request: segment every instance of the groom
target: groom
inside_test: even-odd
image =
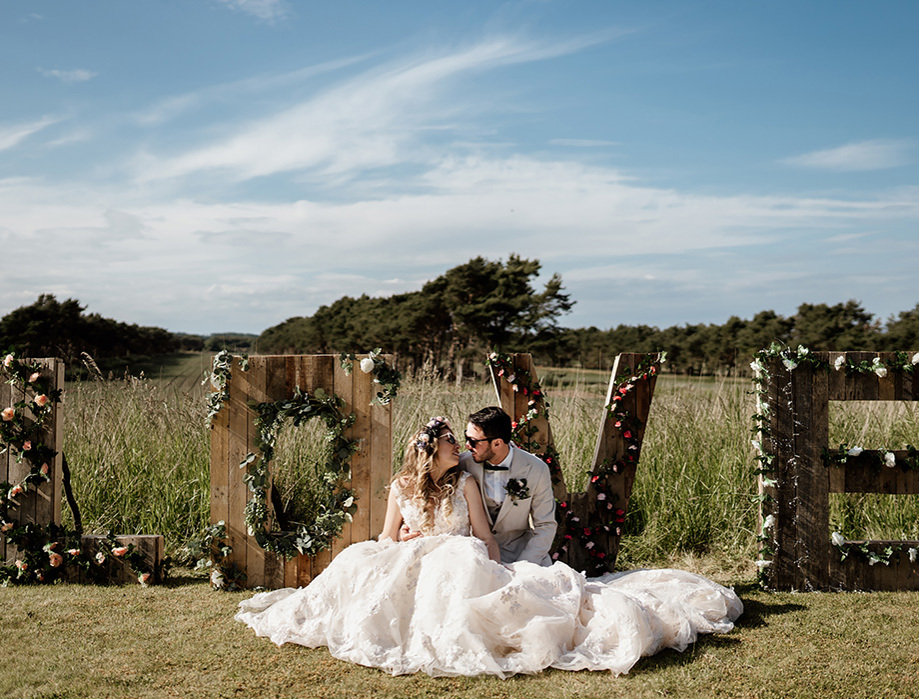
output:
[[[510,416],[499,407],[488,407],[470,415],[464,439],[468,450],[460,455],[460,464],[477,480],[492,530],[500,549],[502,563],[526,561],[545,566],[553,564],[549,552],[556,532],[555,505],[549,468],[540,458],[517,447],[511,442],[512,424]]]

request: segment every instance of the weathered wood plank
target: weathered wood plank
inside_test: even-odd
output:
[[[385,405],[374,405],[371,410],[372,430],[372,442],[369,485],[371,498],[370,505],[370,537],[377,537],[382,530],[385,518],[388,493],[387,489],[392,473],[392,403]],[[386,361],[391,364],[394,359],[390,356],[385,356]]]
[[[352,541],[356,542],[369,540],[376,533],[371,530],[371,502],[372,493],[370,479],[370,472],[372,460],[373,439],[371,403],[374,393],[371,375],[362,373],[355,365],[353,388],[353,409],[356,419],[352,432],[354,439],[358,440],[360,448],[352,460],[352,489],[355,494],[357,507],[352,524]]]
[[[353,374],[348,374],[341,366],[340,362],[336,362],[333,375],[333,386],[335,394],[344,401],[343,414],[348,415],[353,413]],[[333,542],[331,551],[333,558],[352,543],[352,527],[351,523],[345,523],[341,533]],[[348,489],[352,489],[352,482],[349,478],[342,486]],[[348,438],[353,438],[353,427],[347,433]],[[352,458],[351,470],[354,471],[354,463]]]
[[[245,469],[240,469],[239,465],[249,452],[251,445],[249,431],[249,409],[246,404],[248,383],[237,359],[233,359],[231,370],[231,379],[228,384],[228,405],[225,409],[229,411],[228,442],[228,473],[230,471],[228,489],[228,514],[226,522],[227,540],[229,545],[233,550],[229,559],[242,569],[246,570],[248,535],[244,515],[245,507],[250,495],[248,488],[243,480]]]
[[[795,370],[793,384],[795,408],[794,414],[797,430],[794,436],[794,448],[797,455],[797,491],[796,512],[798,535],[796,543],[796,553],[804,589],[823,589],[828,585],[829,565],[829,512],[828,477],[821,458],[821,448],[827,441],[828,423],[827,377],[822,371],[815,372],[811,364],[803,364]]]
[[[247,585],[251,587],[261,587],[266,585],[266,552],[257,542],[254,536],[246,535],[246,561]],[[266,386],[267,382],[266,363],[261,361],[250,361],[248,370],[245,374],[247,405],[250,401],[263,402],[267,399]],[[255,451],[252,445],[256,432],[255,418],[257,413],[249,408],[246,412],[246,432],[249,449]],[[247,491],[247,498],[251,495]],[[272,502],[269,496],[268,503]]]

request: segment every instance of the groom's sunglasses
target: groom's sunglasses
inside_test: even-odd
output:
[[[494,439],[493,437],[488,437],[477,439],[471,438],[468,434],[464,434],[466,444],[473,448],[475,448],[479,443],[484,442],[488,442]]]

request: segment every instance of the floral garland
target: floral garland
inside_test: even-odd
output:
[[[196,561],[195,570],[210,570],[209,578],[213,589],[218,590],[235,591],[241,589],[241,583],[246,580],[247,575],[235,562],[226,562],[233,550],[227,541],[226,525],[223,520],[206,527],[198,538],[192,539],[187,543],[185,548],[190,558]]]
[[[613,421],[613,426],[620,430],[626,446],[625,455],[617,460],[605,459],[590,477],[590,483],[596,495],[598,517],[605,511],[606,517],[600,517],[600,522],[592,527],[585,527],[571,509],[570,502],[559,502],[558,506],[564,517],[562,524],[562,544],[552,557],[556,560],[567,551],[571,543],[576,540],[587,552],[591,567],[590,574],[606,572],[608,567],[605,561],[607,554],[597,545],[599,538],[614,534],[617,538],[623,535],[626,511],[616,505],[620,496],[609,488],[610,478],[624,473],[626,469],[638,462],[640,451],[639,431],[643,426],[638,418],[623,408],[623,400],[642,381],[648,381],[659,373],[659,365],[666,361],[666,352],[661,351],[656,357],[645,360],[638,365],[629,377],[621,379],[614,385],[610,402],[605,406],[608,419]]]
[[[562,482],[563,476],[559,462],[557,449],[551,444],[542,449],[542,445],[534,438],[538,430],[536,421],[542,419],[549,420],[549,407],[539,382],[532,378],[529,371],[524,369],[515,371],[513,358],[507,354],[494,351],[487,356],[485,364],[496,378],[501,378],[510,385],[514,391],[529,397],[527,413],[512,421],[512,440],[523,449],[537,456],[548,465],[553,484]]]
[[[756,353],[750,365],[753,372],[754,394],[757,400],[757,407],[753,417],[753,433],[761,437],[752,441],[756,457],[757,466],[753,473],[763,477],[764,492],[755,498],[763,509],[775,510],[776,500],[768,491],[777,487],[775,457],[762,443],[773,436],[770,428],[772,411],[767,399],[770,376],[768,366],[770,360],[778,358],[789,372],[804,364],[823,371],[845,371],[847,375],[858,373],[873,373],[882,379],[890,372],[914,373],[919,362],[919,351],[911,356],[904,352],[896,352],[893,359],[883,360],[879,357],[857,363],[844,354],[839,355],[833,363],[815,358],[809,349],[800,345],[794,350],[775,342]],[[772,566],[775,553],[776,516],[772,512],[765,516],[757,539],[760,544],[760,557],[755,563],[759,570],[760,583],[766,585],[767,570]],[[880,554],[871,550],[866,543],[860,544],[846,541],[840,533],[834,531],[831,541],[840,551],[840,561],[857,552],[867,557],[871,566],[880,561],[888,565],[894,556],[902,547],[896,545],[888,547]],[[841,444],[839,450],[823,450],[823,463],[845,463],[848,458],[859,456],[865,449]],[[895,453],[880,449],[876,454],[877,464],[892,468],[898,463]],[[919,468],[919,451],[909,445],[907,459],[899,464],[903,470]],[[910,560],[915,561],[915,549],[909,549]]]
[[[321,387],[310,395],[297,388],[291,399],[249,405],[256,411],[255,445],[261,455],[249,452],[239,466],[246,469],[244,480],[251,493],[244,512],[249,533],[261,547],[289,558],[299,554],[312,556],[329,548],[356,510],[354,494],[343,485],[350,477],[350,459],[359,448],[357,442],[344,435],[353,424],[356,416],[343,414],[344,402],[336,396],[329,396]],[[318,416],[326,425],[329,454],[322,476],[325,488],[318,498],[319,512],[309,524],[302,524],[294,531],[270,531],[267,501],[270,481],[269,467],[280,430],[288,418],[296,425]],[[211,581],[215,589],[236,589],[246,574],[226,561],[233,549],[226,542],[225,524],[219,523],[205,529],[200,538],[189,541],[186,547],[198,561],[198,567],[212,567]],[[374,374],[374,382],[381,386],[371,404],[387,405],[397,394],[401,379],[400,373],[383,360],[378,347],[360,362],[361,371]],[[212,372],[205,375],[204,383],[209,383],[216,389],[208,397],[208,420],[213,427],[214,418],[229,399],[228,384],[231,378],[232,355],[223,351],[214,356]],[[350,375],[356,355],[342,353],[341,367]],[[248,358],[241,357],[241,370],[248,371]]]
[[[353,425],[356,417],[352,414],[345,416],[342,411],[344,402],[336,396],[330,396],[320,387],[311,396],[297,388],[291,399],[254,405],[256,434],[255,445],[261,453],[261,458],[250,452],[239,466],[248,469],[244,479],[252,494],[245,508],[245,521],[258,544],[267,550],[289,557],[299,554],[313,556],[329,547],[356,510],[354,494],[343,485],[350,477],[350,459],[358,448],[357,442],[345,436],[345,431]],[[323,475],[324,489],[317,499],[319,511],[311,523],[300,525],[295,531],[269,531],[267,498],[270,479],[268,466],[273,457],[277,436],[285,421],[290,417],[295,427],[314,417],[321,418],[327,429],[326,440],[329,444],[329,454]]]
[[[362,372],[373,375],[373,382],[380,385],[381,389],[376,394],[370,404],[387,405],[396,396],[401,383],[401,375],[399,371],[385,362],[381,356],[382,348],[376,348],[360,361],[359,366]],[[353,371],[353,362],[357,359],[354,353],[341,353],[340,358],[341,365],[347,376]]]
[[[110,579],[110,567],[104,564],[120,559],[130,566],[141,585],[147,586],[156,572],[165,574],[168,562],[163,561],[163,571],[154,571],[133,544],[123,547],[111,533],[99,542],[100,549],[94,555],[82,549],[80,533],[55,524],[44,526],[32,522],[22,523],[13,520],[10,512],[20,505],[17,498],[51,480],[50,469],[57,452],[41,442],[42,432],[51,418],[54,404],[61,402],[62,390],[50,388],[50,380],[42,376],[41,367],[37,362],[25,363],[10,352],[2,360],[2,369],[10,386],[18,386],[24,398],[0,411],[0,453],[11,452],[20,463],[24,460],[30,464],[29,472],[15,484],[5,481],[0,484],[0,532],[19,551],[13,565],[0,565],[0,585],[39,583],[51,583],[64,578],[74,566],[82,570],[88,579],[100,583]],[[31,400],[26,400],[27,392],[32,394]]]

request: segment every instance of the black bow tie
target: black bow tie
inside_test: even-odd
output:
[[[483,469],[489,471],[509,471],[509,466],[494,465],[486,461],[483,464]]]

